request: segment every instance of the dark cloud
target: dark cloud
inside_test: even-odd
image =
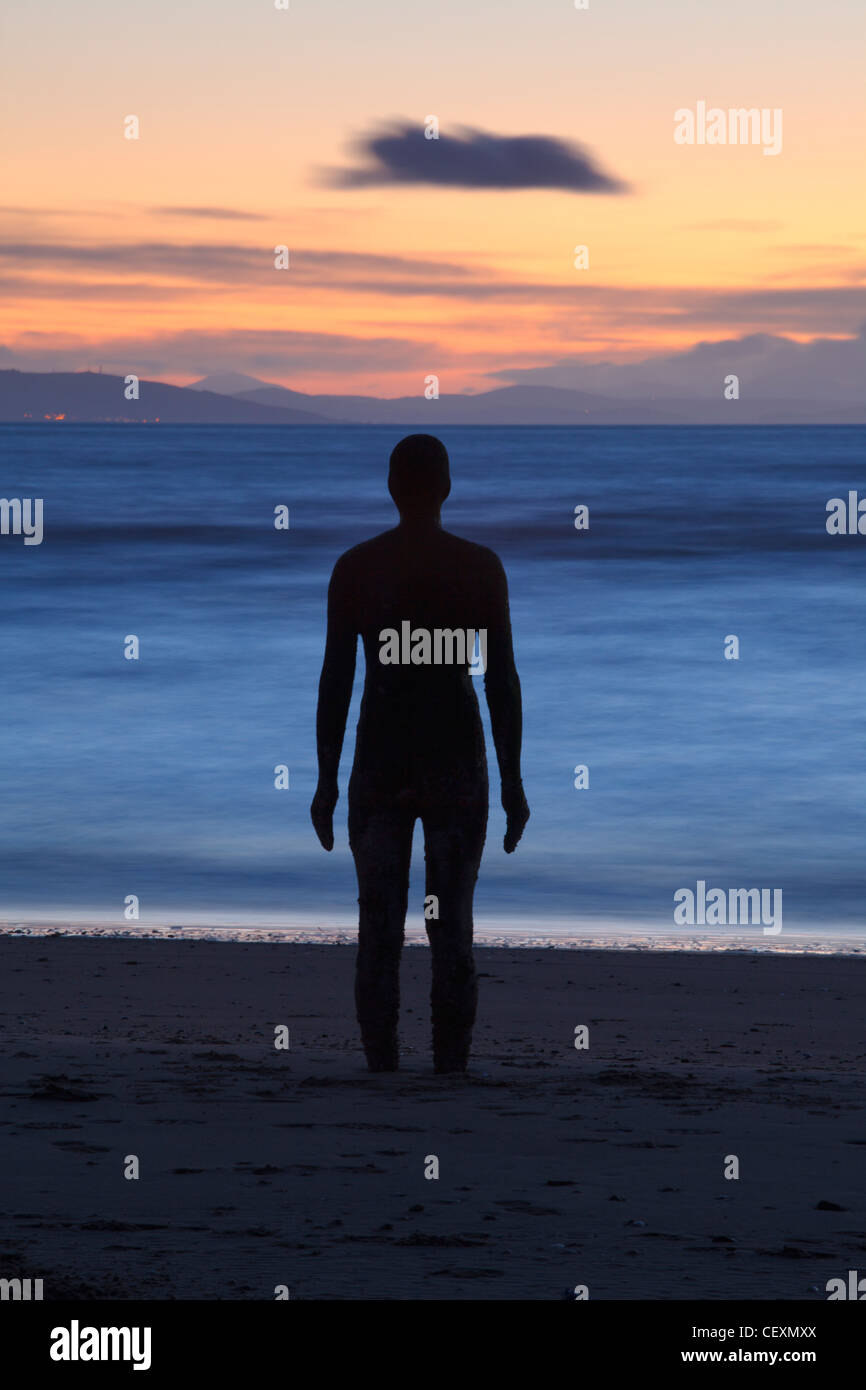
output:
[[[49,218],[63,218],[66,222],[77,219],[97,217],[103,219],[118,220],[128,215],[115,209],[95,208],[50,208],[15,205],[0,205],[0,219],[8,217],[14,219],[25,217],[30,220]]]
[[[616,398],[676,397],[719,398],[720,384],[728,373],[737,374],[751,398],[810,400],[858,404],[862,401],[862,384],[866,376],[866,327],[861,326],[858,334],[843,338],[815,338],[806,344],[784,336],[760,333],[714,342],[701,342],[678,353],[656,354],[636,362],[623,363],[591,361],[587,357],[571,356],[540,367],[494,370],[488,374],[492,379],[510,384],[528,384],[594,392]]]
[[[211,207],[162,206],[152,207],[148,210],[154,214],[205,219],[258,221],[267,220],[263,214],[256,213],[220,207]]]
[[[8,276],[0,274],[0,295],[7,302],[45,301],[106,302],[117,304],[130,304],[140,301],[144,302],[171,301],[189,302],[192,296],[190,288],[183,284],[161,285],[146,281],[102,281],[62,279],[58,280]],[[229,296],[233,291],[220,285],[208,288],[209,295]]]
[[[359,157],[367,162],[353,167],[326,171],[326,181],[340,187],[364,187],[387,184],[423,184],[489,190],[541,189],[614,194],[627,191],[627,185],[605,174],[582,147],[542,135],[504,136],[459,126],[454,134],[443,130],[438,139],[426,139],[424,127],[417,123],[395,122],[384,129],[360,138],[358,146]]]
[[[78,336],[35,332],[26,333],[14,344],[0,345],[0,360],[7,366],[32,371],[83,369],[94,363],[101,363],[107,370],[122,373],[132,370],[155,379],[167,374],[198,377],[226,370],[243,370],[253,374],[320,373],[331,376],[338,373],[404,371],[408,368],[428,369],[431,361],[441,362],[450,358],[447,349],[399,337],[383,336],[366,338],[344,334],[229,328],[224,333],[191,330],[175,334],[158,334],[149,341],[134,333],[94,342]]]
[[[10,205],[1,205],[0,210],[0,215],[36,217],[68,217],[70,214],[68,209],[36,208],[28,206]]]
[[[836,263],[836,274],[850,283],[812,287],[794,284],[715,288],[696,286],[629,286],[520,279],[460,262],[317,248],[291,247],[291,271],[274,272],[273,246],[264,240],[260,246],[225,243],[121,242],[79,242],[43,240],[0,240],[0,288],[14,300],[65,298],[134,301],[147,297],[177,299],[266,291],[280,283],[287,294],[358,293],[381,299],[448,301],[471,308],[530,305],[538,309],[538,325],[571,338],[576,328],[588,327],[597,341],[599,327],[697,327],[703,331],[724,325],[740,332],[775,330],[813,334],[854,333],[866,314],[863,265]],[[146,276],[158,282],[148,291]]]
[[[274,245],[268,241],[256,246],[226,243],[32,241],[0,241],[0,263],[26,272],[41,266],[53,271],[62,267],[73,273],[92,267],[139,276],[148,273],[204,283],[240,284],[258,281],[274,283]],[[488,273],[456,263],[386,254],[315,249],[290,246],[291,280],[324,286],[337,282],[351,286],[346,277],[362,274],[392,277],[420,285],[447,277],[462,281],[486,279]]]

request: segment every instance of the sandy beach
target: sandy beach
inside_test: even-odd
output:
[[[271,1299],[282,1284],[292,1299],[557,1300],[584,1284],[591,1299],[825,1299],[826,1280],[866,1266],[866,1214],[863,1201],[866,962],[861,957],[479,948],[480,1001],[472,1075],[463,1079],[433,1077],[429,1050],[429,952],[413,945],[403,953],[402,1071],[389,1077],[366,1073],[354,1018],[352,946],[53,937],[1,937],[2,990],[4,1209],[0,1239],[0,1275],[43,1278],[45,1297]],[[278,1026],[289,1029],[289,1049],[274,1048]],[[588,1048],[573,1045],[580,1026],[588,1028]],[[131,1155],[138,1159],[138,1179],[124,1177]],[[739,1160],[739,1178],[725,1179],[732,1155]]]

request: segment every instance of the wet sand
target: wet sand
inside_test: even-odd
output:
[[[561,1299],[583,1284],[592,1299],[826,1299],[826,1280],[866,1266],[864,1070],[866,1066],[866,964],[862,957],[673,952],[479,948],[480,1001],[472,1075],[463,1079],[433,1077],[429,1049],[429,952],[408,946],[403,960],[402,1071],[373,1077],[365,1069],[352,1008],[352,946],[0,936],[4,1078],[0,1136],[5,1198],[0,1230],[0,1277],[43,1277],[45,1297],[272,1299],[279,1284],[295,1299]],[[273,1046],[278,1025],[289,1029],[289,1050]],[[575,1049],[575,1028],[587,1025],[589,1048]],[[140,1177],[124,1178],[130,1155],[138,1158]],[[739,1160],[739,1179],[725,1179],[731,1155]]]

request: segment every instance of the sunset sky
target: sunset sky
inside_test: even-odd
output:
[[[719,6],[688,0],[593,0],[584,12],[567,0],[291,0],[287,12],[267,0],[165,0],[30,4],[14,0],[0,28],[0,102],[4,171],[0,228],[0,366],[33,370],[97,368],[186,384],[209,373],[244,372],[302,390],[395,395],[422,391],[425,374],[439,374],[442,392],[488,389],[515,374],[572,359],[624,362],[759,332],[799,339],[854,337],[865,319],[862,83],[866,20],[861,0],[738,0]],[[360,181],[333,173],[370,163],[358,142],[397,123],[405,130],[416,177],[468,128],[485,134],[509,158],[507,137],[535,136],[577,147],[611,189],[464,186],[440,182]],[[783,151],[767,157],[759,146],[679,146],[673,141],[674,111],[701,102],[720,107],[782,108]],[[290,247],[290,270],[273,269],[277,244]],[[590,269],[573,268],[576,244],[589,246]],[[424,141],[424,121],[436,115],[442,140]],[[139,140],[124,139],[124,117],[140,120]]]

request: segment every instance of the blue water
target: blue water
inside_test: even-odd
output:
[[[863,930],[866,746],[864,730],[864,537],[828,537],[825,502],[864,484],[862,428],[829,428],[445,429],[455,482],[443,519],[448,529],[495,548],[506,565],[525,708],[524,780],[534,816],[516,855],[504,856],[497,787],[476,903],[479,913],[518,919],[530,932],[552,918],[671,925],[674,891],[704,878],[709,886],[782,888],[786,927]],[[338,553],[396,520],[384,483],[394,429],[77,426],[2,426],[2,496],[44,498],[45,538],[41,547],[0,536],[3,796],[0,806],[0,916],[67,911],[121,921],[125,896],[140,897],[140,922],[199,920],[220,912],[248,920],[353,911],[357,891],[345,832],[345,796],[363,668],[362,653],[344,753],[335,852],[320,850],[307,817],[315,779],[314,721],[328,575]],[[574,531],[575,504],[590,506],[590,531]],[[423,898],[419,831],[412,910]],[[273,529],[273,508],[289,505],[291,530]],[[126,634],[140,637],[140,661],[122,658]],[[589,790],[573,788],[574,765],[589,765]],[[290,767],[290,790],[274,789],[274,766]],[[740,638],[740,660],[722,656],[727,634]]]

